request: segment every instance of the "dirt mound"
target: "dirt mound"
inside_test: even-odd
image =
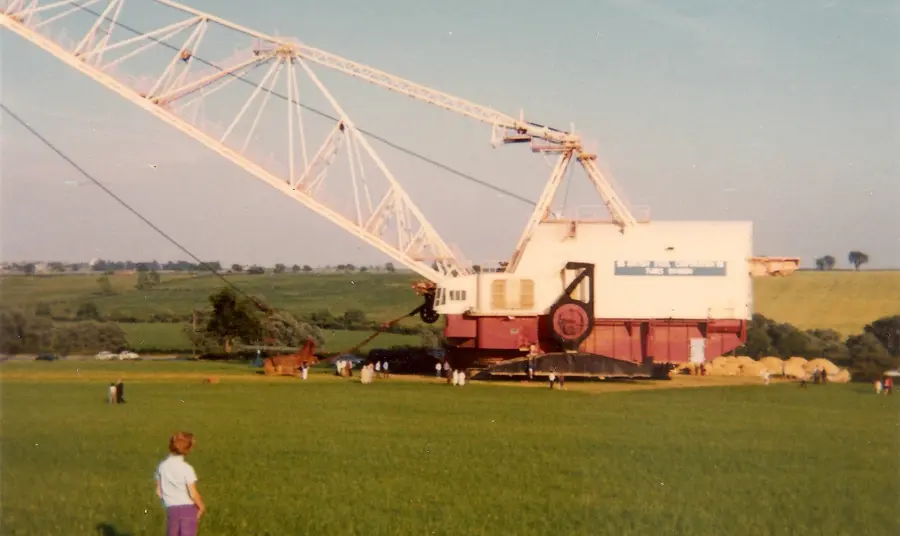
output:
[[[848,383],[851,379],[851,375],[847,369],[840,369],[836,374],[828,376],[828,381],[836,383]]]
[[[750,360],[750,362],[745,364],[741,365],[740,370],[740,374],[743,376],[751,376],[760,377],[763,371],[769,370],[764,364],[757,361]]]
[[[727,365],[734,364],[735,358],[728,356],[720,356],[713,359],[710,363],[711,367],[715,368]]]
[[[781,359],[777,357],[771,356],[766,357],[762,357],[759,361],[771,374],[776,375],[782,375],[784,372],[785,362]]]
[[[719,361],[719,365],[710,366],[707,371],[708,375],[713,376],[736,376],[740,375],[741,367],[736,363],[727,361],[725,362]]]
[[[809,361],[805,364],[804,369],[811,373],[816,368],[823,370],[830,376],[839,373],[841,369],[829,360],[822,358],[817,358]]]

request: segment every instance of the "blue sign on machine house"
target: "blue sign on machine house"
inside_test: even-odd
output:
[[[727,261],[615,261],[613,274],[627,276],[726,276]]]

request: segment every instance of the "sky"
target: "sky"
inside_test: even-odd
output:
[[[751,220],[754,224],[754,250],[757,255],[800,256],[804,266],[812,266],[816,257],[831,253],[843,267],[850,249],[867,252],[872,268],[900,268],[900,3],[893,1],[731,1],[572,0],[555,4],[530,0],[428,1],[268,1],[194,0],[189,5],[270,35],[297,37],[302,42],[516,116],[578,132],[614,178],[618,191],[634,206],[650,206],[653,220]],[[201,259],[229,263],[374,264],[391,259],[11,32],[0,34],[0,100],[126,202]],[[0,260],[167,260],[188,257],[95,186],[4,113],[0,117]],[[489,126],[319,68],[315,70],[357,125],[402,146],[523,197],[536,200],[550,175],[549,162],[520,145],[491,148]],[[478,264],[508,258],[533,207],[371,141],[372,145],[443,239]],[[265,116],[251,150],[253,157],[284,167],[286,128],[284,111]],[[196,54],[216,63],[246,53],[253,42],[211,33]],[[128,0],[121,20],[147,32],[169,18],[146,0]],[[574,173],[557,204],[568,212],[601,204],[585,181]],[[201,112],[213,129],[227,125],[244,100],[223,90],[221,100]],[[301,101],[327,111],[328,105],[308,81],[300,80]],[[308,137],[322,139],[330,123],[305,116]],[[159,64],[137,63],[116,73],[134,77]],[[334,187],[334,202],[349,207],[345,190]],[[348,179],[347,168],[334,168],[335,181]],[[53,35],[73,40],[74,29]],[[310,141],[311,155],[321,141]]]

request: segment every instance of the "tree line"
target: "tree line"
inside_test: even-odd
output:
[[[263,274],[269,271],[276,273],[310,273],[318,270],[307,264],[294,264],[289,267],[283,263],[277,263],[271,268],[255,264],[247,266],[235,263],[225,269],[219,261],[196,263],[181,260],[162,263],[155,261],[139,262],[131,261],[113,261],[100,259],[89,263],[65,263],[56,261],[43,263],[45,271],[52,273],[80,272],[87,271],[102,273],[109,275],[118,271],[131,271],[155,273],[163,271],[168,272],[188,272],[213,271],[218,273]],[[325,271],[350,272],[382,271],[390,273],[397,272],[393,262],[388,262],[383,265],[375,266],[357,266],[351,263],[339,264],[334,266],[328,265],[321,269]],[[8,263],[7,270],[32,275],[38,273],[38,263],[30,262]]]
[[[865,253],[857,250],[849,251],[847,258],[848,262],[856,271],[860,270],[861,266],[869,262],[869,256]],[[837,262],[834,256],[829,254],[815,259],[816,269],[820,271],[826,271],[833,270],[835,267]]]
[[[777,322],[762,315],[754,314],[749,327],[745,344],[734,350],[733,355],[745,355],[755,358],[774,356],[785,358],[796,356],[808,358],[822,357],[851,370],[857,379],[872,379],[887,370],[900,368],[900,314],[880,318],[865,326],[862,333],[844,337],[834,330],[826,329],[801,330],[788,323]]]

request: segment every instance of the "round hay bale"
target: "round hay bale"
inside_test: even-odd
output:
[[[780,375],[784,374],[784,370],[785,362],[780,359],[781,358],[771,356],[761,358],[759,362],[768,370],[771,374]]]
[[[708,374],[711,376],[736,376],[740,374],[740,366],[734,363],[728,363],[718,366],[710,367],[708,370]]]
[[[807,359],[800,357],[796,356],[792,356],[786,360],[786,364],[803,366],[807,363]]]
[[[756,377],[760,377],[762,372],[769,369],[763,364],[756,361],[752,361],[748,364],[741,365],[740,374],[742,376],[747,376]]]
[[[841,369],[825,358],[816,358],[807,362],[804,368],[809,373],[817,367],[821,370],[825,371],[827,375],[837,374]]]
[[[840,369],[836,374],[832,375],[829,374],[828,379],[830,382],[837,383],[849,383],[851,379],[851,375],[847,369]]]
[[[784,371],[783,373],[785,377],[797,379],[805,378],[807,375],[807,373],[803,366],[797,363],[786,362],[784,365]]]
[[[735,358],[728,356],[720,356],[713,359],[710,364],[714,367],[720,367],[731,364],[735,363]]]
[[[746,366],[754,364],[758,362],[748,356],[738,356],[733,359],[735,363],[741,366]]]

